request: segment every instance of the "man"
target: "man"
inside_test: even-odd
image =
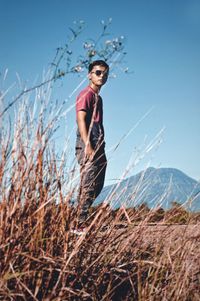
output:
[[[105,61],[100,60],[96,60],[89,65],[88,72],[89,84],[78,96],[76,102],[76,118],[78,127],[77,131],[76,150],[76,155],[78,162],[80,165],[80,172],[81,178],[78,198],[79,218],[80,224],[83,224],[87,219],[89,210],[95,199],[100,193],[104,184],[107,162],[105,152],[104,132],[103,123],[103,105],[101,96],[99,94],[101,88],[107,81],[109,71],[109,67]]]

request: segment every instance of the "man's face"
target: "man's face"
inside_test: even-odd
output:
[[[106,83],[108,76],[108,72],[107,68],[103,66],[97,66],[99,65],[95,66],[94,66],[92,70],[89,74],[89,78],[93,84],[100,87]]]

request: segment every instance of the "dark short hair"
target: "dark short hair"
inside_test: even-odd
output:
[[[89,74],[92,70],[94,66],[101,66],[105,67],[109,72],[109,66],[105,61],[101,60],[96,60],[91,63],[90,64],[88,68],[88,70]]]

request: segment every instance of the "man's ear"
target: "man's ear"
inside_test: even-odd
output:
[[[90,81],[91,79],[91,73],[87,73],[89,74],[87,76]]]

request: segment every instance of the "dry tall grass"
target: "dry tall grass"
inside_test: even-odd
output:
[[[0,255],[1,261],[0,300],[146,300],[199,300],[200,277],[199,268],[200,264],[199,260],[200,234],[198,220],[196,226],[189,213],[184,215],[186,226],[171,226],[172,222],[177,221],[177,209],[166,214],[160,209],[154,212],[143,206],[133,209],[126,209],[122,208],[116,211],[112,211],[109,205],[103,204],[91,212],[91,217],[88,223],[86,233],[79,237],[70,231],[77,222],[77,212],[70,202],[76,189],[76,171],[66,176],[66,163],[64,159],[58,162],[54,151],[51,146],[50,140],[55,129],[58,118],[50,112],[46,119],[47,104],[37,105],[28,105],[28,100],[25,95],[17,111],[15,122],[10,127],[5,118],[1,123],[1,146],[0,181],[1,188],[0,217]],[[42,88],[39,94],[37,90],[35,102],[39,103],[39,98],[49,99]]]
[[[36,92],[35,102],[31,105],[31,100],[24,95],[21,104],[16,112],[16,123],[8,129],[5,115],[1,121],[0,151],[1,155],[0,168],[0,187],[1,191],[0,210],[0,275],[0,300],[108,300],[188,300],[199,300],[200,290],[200,263],[199,252],[200,240],[199,221],[195,224],[189,213],[184,213],[184,225],[171,225],[180,221],[174,218],[181,212],[176,210],[166,213],[161,210],[154,211],[142,206],[136,209],[127,209],[123,207],[116,211],[111,210],[109,206],[104,204],[92,210],[86,233],[80,237],[73,234],[71,230],[77,222],[77,209],[70,204],[76,189],[76,172],[65,175],[67,169],[65,159],[58,162],[50,142],[56,127],[57,117],[54,110],[48,111],[48,118],[46,118],[48,104],[38,105],[40,99],[49,99],[46,88]]]

